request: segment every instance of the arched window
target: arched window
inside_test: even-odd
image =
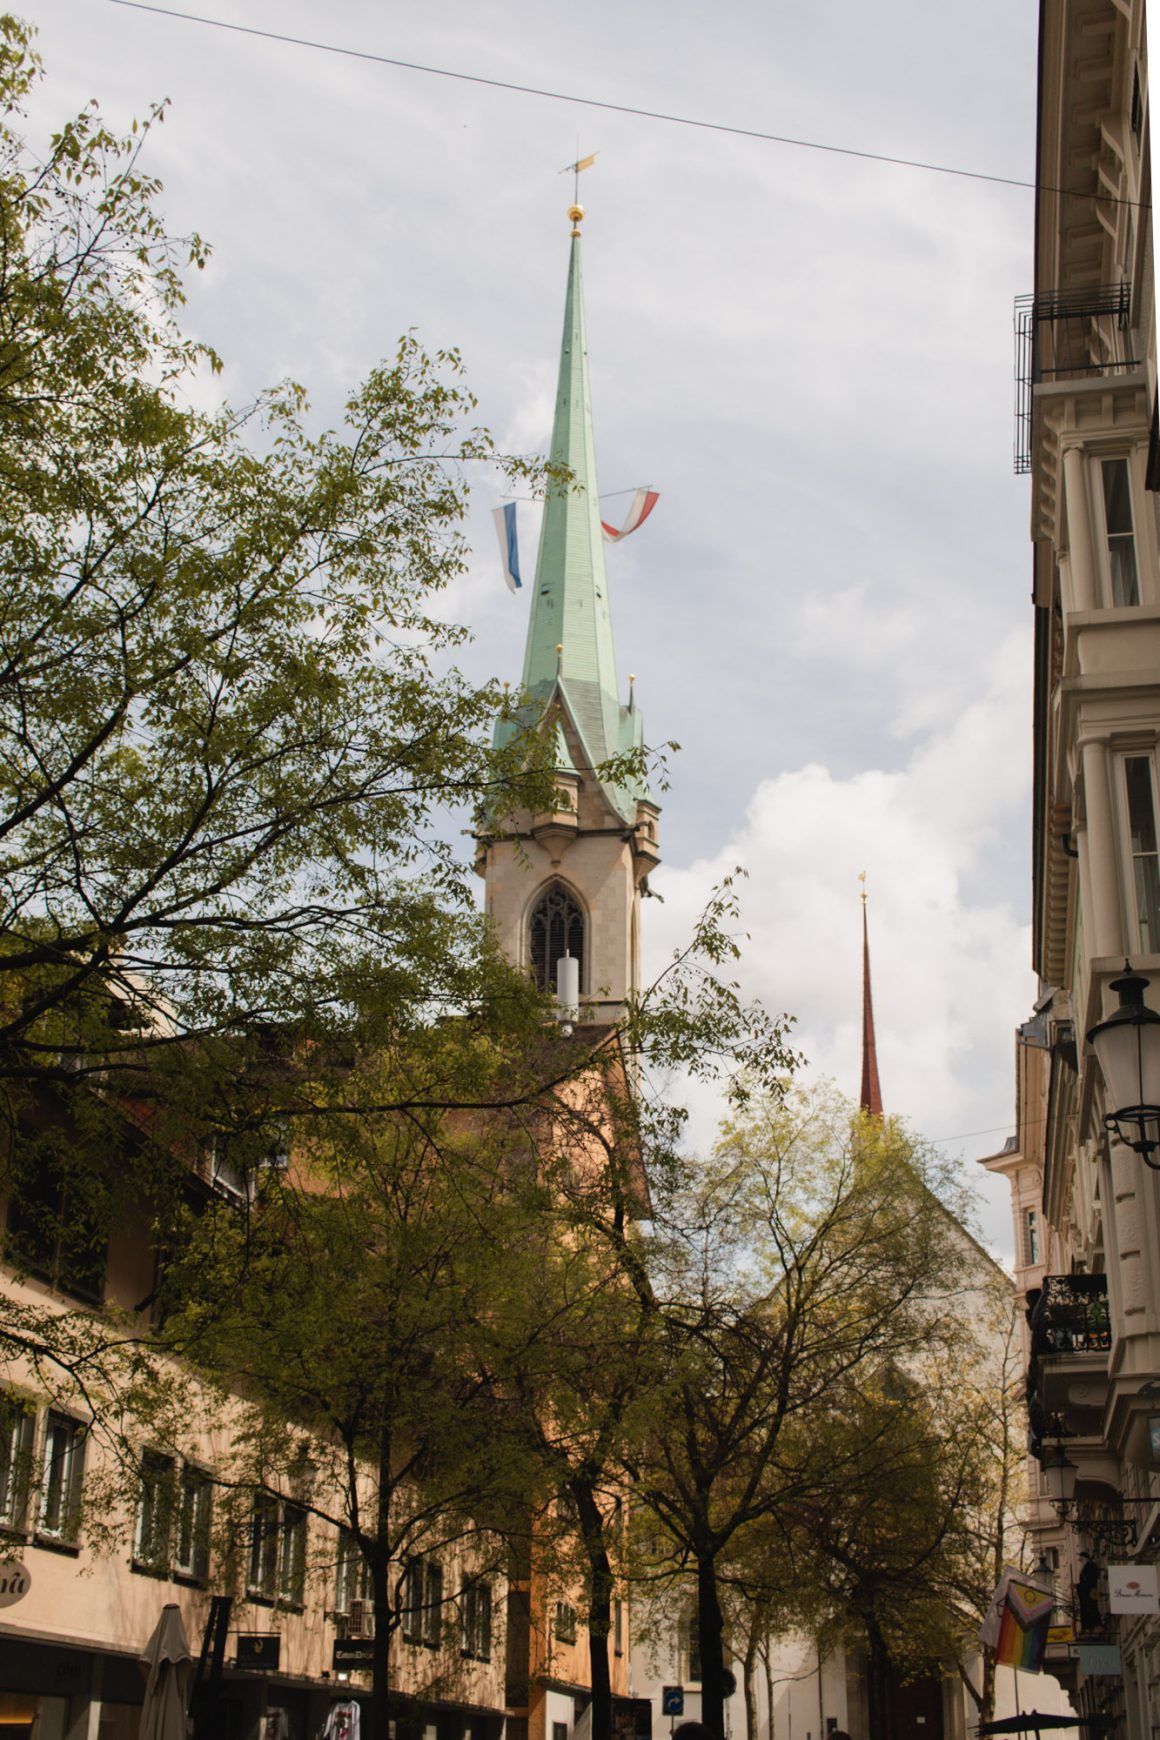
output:
[[[542,895],[533,908],[530,920],[529,951],[533,977],[540,990],[553,991],[556,985],[556,968],[559,958],[566,953],[578,960],[581,985],[584,972],[584,918],[579,904],[565,888],[553,883]]]

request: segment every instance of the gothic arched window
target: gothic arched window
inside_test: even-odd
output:
[[[529,950],[532,974],[540,990],[555,990],[557,961],[566,953],[578,960],[581,985],[584,972],[584,922],[582,910],[572,895],[560,885],[552,884],[543,894],[533,908],[530,919]]]

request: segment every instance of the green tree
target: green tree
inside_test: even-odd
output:
[[[436,596],[464,567],[465,465],[497,459],[452,350],[427,354],[411,336],[350,395],[340,429],[311,433],[305,392],[288,382],[245,409],[197,410],[191,394],[217,357],[181,334],[181,265],[206,259],[200,237],[181,244],[166,233],[142,154],[161,110],[120,140],[91,107],[64,124],[41,155],[20,136],[21,104],[40,72],[25,25],[0,20],[0,1080],[8,1090],[93,1070],[168,1104],[186,1070],[186,1048],[169,1072],[158,1054],[200,1043],[200,1070],[234,1071],[277,1030],[303,1042],[406,1027],[413,1017],[478,995],[477,936],[463,868],[439,829],[444,808],[539,790],[535,744],[520,736],[498,760],[488,746],[502,691],[465,680],[452,661],[465,632],[440,618]]]
[[[724,1619],[722,1589],[751,1532],[777,1530],[788,1540],[798,1508],[828,1475],[815,1454],[813,1427],[854,1378],[882,1362],[945,1345],[954,1325],[949,1310],[963,1262],[947,1215],[932,1190],[937,1163],[898,1127],[861,1118],[831,1092],[758,1097],[726,1129],[712,1158],[673,1201],[673,1222],[654,1285],[662,1296],[669,1355],[663,1426],[652,1431],[631,1465],[639,1496],[656,1517],[668,1541],[671,1572],[695,1580],[704,1720],[715,1733],[723,1733]]]
[[[434,1637],[461,1590],[448,1584],[416,1593],[410,1577],[415,1561],[471,1548],[472,1577],[482,1581],[507,1566],[503,1543],[514,1521],[537,1507],[539,1467],[516,1433],[495,1350],[502,1326],[512,1323],[511,1300],[533,1284],[544,1191],[525,1168],[507,1163],[508,1132],[497,1119],[457,1119],[431,1112],[336,1118],[319,1127],[286,1172],[266,1174],[252,1213],[222,1201],[192,1214],[165,1289],[167,1311],[152,1347],[219,1383],[223,1418],[236,1422],[220,1479],[237,1494],[232,1517],[242,1537],[255,1499],[287,1497],[344,1537],[366,1566],[375,1616],[371,1740],[386,1740],[397,1673],[396,1643],[406,1615],[431,1606],[418,1623]],[[397,1099],[402,1084],[385,1077],[385,1065],[363,1064],[378,1075],[373,1093]],[[156,1427],[164,1415],[165,1375],[149,1411]],[[181,1378],[169,1395],[171,1411],[181,1409]]]

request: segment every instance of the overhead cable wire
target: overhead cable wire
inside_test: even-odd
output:
[[[403,59],[375,52],[210,17],[149,3],[145,0],[107,0],[120,7],[216,29],[422,74],[577,106],[794,148],[1023,190],[1053,193],[1066,197],[1145,208],[1144,203],[1104,192],[1070,189],[1019,178],[808,139],[512,81]]]

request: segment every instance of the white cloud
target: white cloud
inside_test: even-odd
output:
[[[655,879],[665,903],[647,910],[647,947],[653,972],[681,941],[712,887],[738,863],[749,872],[742,893],[745,940],[740,974],[745,993],[796,1016],[795,1040],[807,1056],[809,1072],[831,1076],[853,1096],[860,1081],[861,933],[858,872],[867,870],[876,1028],[884,1102],[930,1138],[965,1137],[1009,1122],[1013,1103],[1012,1028],[1029,1014],[1033,993],[1027,927],[1008,901],[980,896],[982,862],[995,838],[1024,812],[1027,794],[1027,637],[1020,631],[998,648],[988,687],[945,730],[926,741],[900,770],[865,769],[843,779],[816,763],[763,780],[754,791],[743,825],[719,850],[685,868],[664,868]],[[988,1233],[1001,1247],[1009,1241],[1001,1193],[985,1214]],[[1002,1144],[999,1134],[960,1144],[978,1155]]]

